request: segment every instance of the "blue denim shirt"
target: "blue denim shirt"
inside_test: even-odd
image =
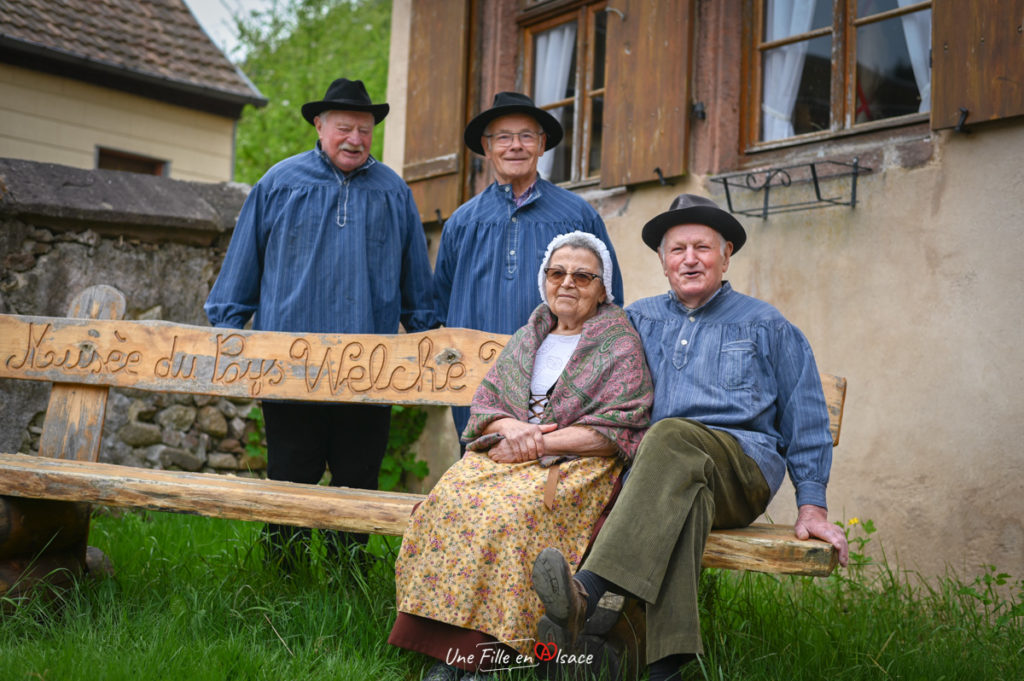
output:
[[[204,307],[211,324],[220,327],[241,328],[253,314],[253,329],[316,333],[396,333],[400,319],[407,331],[418,331],[433,327],[432,280],[425,236],[410,189],[393,170],[371,158],[347,175],[336,168],[316,144],[317,148],[279,162],[255,185],[244,203],[219,275]]]
[[[590,204],[571,192],[538,178],[529,197],[521,207],[517,207],[511,185],[493,184],[457,209],[445,223],[435,267],[435,311],[440,321],[449,327],[467,327],[495,333],[512,334],[527,322],[532,311],[542,302],[537,284],[537,277],[547,245],[557,235],[577,230],[594,234],[608,246],[614,267],[612,292],[618,305],[623,301],[622,279],[612,244],[602,220]]]
[[[726,282],[707,303],[695,310],[686,309],[673,293],[639,300],[627,307],[627,313],[642,338],[655,389],[652,423],[664,418],[684,417],[731,434],[760,468],[774,497],[788,468],[798,505],[809,504],[826,507],[826,489],[831,465],[832,445],[827,408],[812,351],[804,335],[771,305],[739,293]]]

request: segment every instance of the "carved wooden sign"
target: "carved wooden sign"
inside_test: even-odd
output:
[[[241,397],[274,399],[411,404],[470,404],[475,389],[508,340],[508,336],[465,329],[441,329],[413,334],[375,335],[318,334],[247,331],[183,325],[160,321],[113,321],[0,315],[0,377]]]

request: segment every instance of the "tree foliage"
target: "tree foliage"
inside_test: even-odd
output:
[[[239,31],[239,53],[244,55],[239,67],[270,102],[263,108],[247,107],[239,121],[236,138],[235,179],[242,182],[254,184],[273,164],[295,154],[311,149],[316,141],[316,132],[300,114],[302,104],[322,98],[329,84],[338,77],[362,80],[374,103],[386,101],[391,3],[387,0],[272,0],[269,9],[234,18]],[[383,140],[383,126],[375,128],[372,154],[380,159]]]

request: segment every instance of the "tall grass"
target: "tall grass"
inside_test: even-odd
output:
[[[115,577],[81,581],[54,602],[31,601],[0,617],[0,679],[13,681],[138,680],[324,680],[419,679],[430,662],[421,656],[392,648],[385,641],[394,617],[394,539],[372,538],[371,551],[380,559],[366,571],[320,561],[287,576],[264,562],[256,524],[134,511],[120,516],[100,515],[94,520],[90,543],[103,549],[114,562]],[[856,679],[1007,679],[1024,679],[1024,583],[990,568],[969,583],[952,576],[929,580],[891,568],[884,558],[872,565],[858,552],[859,566],[820,580],[708,570],[702,583],[705,654],[686,671],[692,679]],[[535,678],[532,672],[519,670],[499,677],[516,681]]]

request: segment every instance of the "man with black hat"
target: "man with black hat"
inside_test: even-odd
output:
[[[323,99],[303,104],[301,114],[318,132],[316,148],[276,163],[251,190],[241,211],[220,273],[204,306],[210,322],[216,327],[241,328],[252,317],[255,330],[319,333],[381,334],[398,332],[400,320],[407,332],[421,331],[436,326],[431,297],[432,280],[425,236],[410,189],[395,172],[369,155],[374,128],[389,112],[388,103],[373,104],[362,82],[340,78],[329,86]],[[327,466],[331,474],[331,485],[375,489],[388,438],[391,408],[385,406],[263,401],[268,451],[268,478],[318,484]],[[268,529],[271,549],[287,544],[301,551],[310,531],[272,525]],[[365,535],[329,534],[327,545],[333,550],[365,541]],[[282,557],[289,562],[295,555],[290,551]]]
[[[740,250],[747,236],[737,219],[705,197],[685,194],[676,198],[669,210],[646,223],[641,237],[657,253],[671,289],[667,294],[637,301],[626,309],[642,339],[655,386],[652,423],[639,448],[626,484],[580,571],[573,577],[563,557],[554,549],[545,549],[534,563],[534,587],[547,608],[538,636],[570,648],[603,592],[609,588],[634,595],[646,603],[647,638],[646,649],[650,681],[680,678],[680,666],[702,651],[698,614],[697,589],[704,546],[712,528],[746,527],[763,513],[787,471],[795,487],[798,510],[795,533],[799,538],[818,537],[838,548],[840,564],[847,564],[848,548],[843,530],[826,519],[826,493],[832,449],[829,419],[818,372],[807,339],[771,305],[736,292],[723,278],[731,256]]]
[[[615,300],[623,300],[622,279],[612,244],[600,215],[583,198],[540,177],[536,168],[541,155],[561,142],[564,132],[556,117],[536,106],[528,95],[502,91],[494,96],[492,107],[474,117],[463,132],[466,147],[487,159],[495,179],[485,190],[458,208],[445,223],[435,266],[435,308],[439,321],[449,327],[463,327],[510,335],[525,324],[541,300],[536,285],[536,273],[542,261],[547,244],[556,236],[578,230],[593,234],[606,244],[611,254],[614,276],[611,292]],[[463,431],[469,416],[469,408],[453,408],[453,416],[459,435]]]

